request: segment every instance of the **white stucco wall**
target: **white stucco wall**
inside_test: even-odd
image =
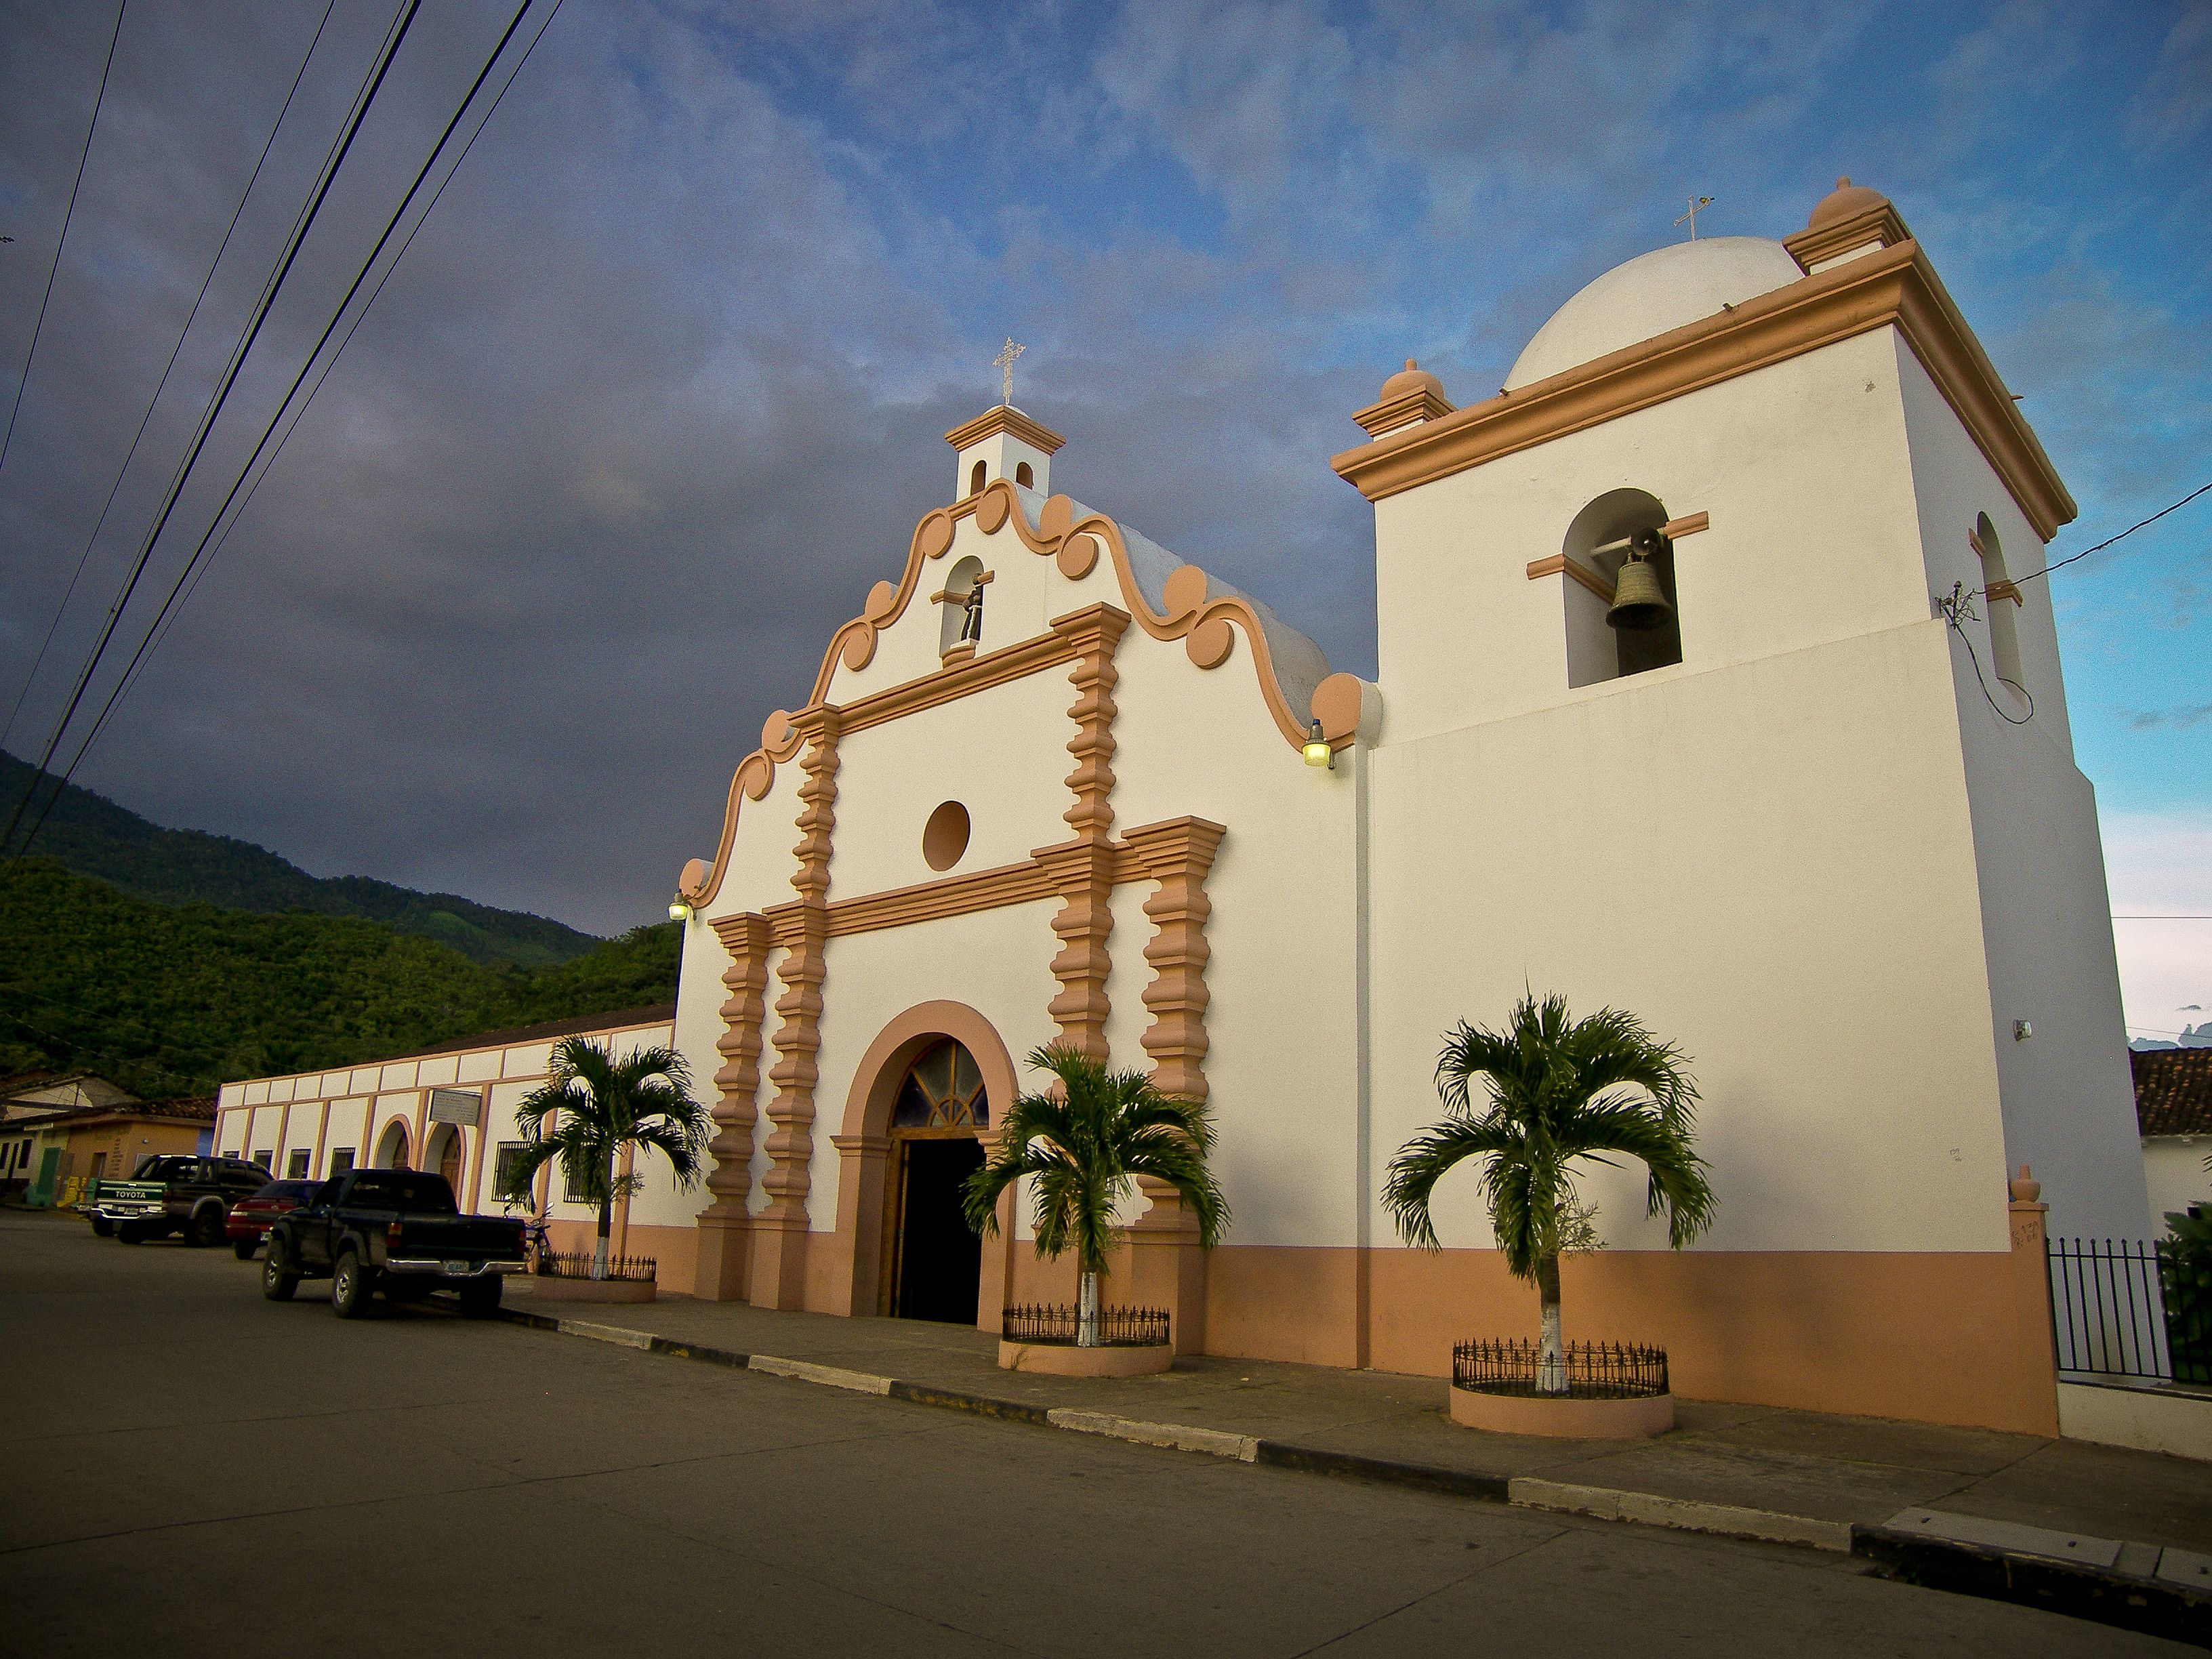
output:
[[[1965,624],[1980,660],[1980,676],[1957,632],[1945,630],[1972,818],[1990,994],[1989,1031],[2001,1082],[2008,1164],[2029,1164],[2043,1184],[2051,1232],[2061,1236],[2127,1237],[2141,1208],[2142,1187],[2134,1103],[2094,791],[2074,763],[2047,582],[2030,582],[2015,617],[2024,684],[2033,698],[2033,714],[1992,683],[1986,621]],[[1916,501],[1925,534],[1930,592],[1983,580],[1982,567],[1966,539],[1980,514],[1991,519],[2014,576],[2041,568],[2045,553],[2000,480],[1916,360],[1904,353],[1901,378]],[[2033,1035],[2016,1040],[2014,1023],[2027,1020]]]
[[[2212,1157],[2212,1136],[2147,1136],[2140,1141],[2147,1200],[2148,1232],[2141,1236],[2157,1239],[2166,1234],[2167,1212],[2185,1212],[2191,1203],[2212,1205],[2212,1175],[2207,1172],[2206,1159]]]
[[[1978,510],[1993,514],[2015,577],[2041,562],[2032,534],[1898,335],[1885,328],[1387,499],[1377,505],[1379,638],[1389,728],[1375,759],[1376,1158],[1435,1114],[1427,1071],[1450,1020],[1501,1021],[1523,984],[1630,1007],[1693,1055],[1706,1096],[1703,1145],[1723,1200],[1714,1249],[2002,1249],[2005,1158],[2034,1161],[2062,1228],[2112,1213],[2133,1167],[2111,1132],[2125,1075],[2094,811],[2056,718],[2001,765],[1960,733],[1959,699],[1943,624],[1929,620],[1936,526],[1978,581],[1964,537]],[[1684,663],[1570,691],[1562,576],[1528,581],[1524,566],[1554,553],[1584,504],[1623,487],[1648,491],[1674,516],[1709,512],[1711,527],[1675,544]],[[1657,1244],[1636,1173],[1593,1176],[1613,1243]],[[2032,601],[2020,630],[2026,672],[2063,704],[2047,608]],[[1473,1182],[1442,1196],[1448,1237],[1487,1237]],[[2008,1051],[2013,1005],[2037,1021],[2034,1042]],[[1996,890],[2004,941],[1984,951],[1983,910]]]
[[[1702,1091],[1700,1147],[1721,1201],[1711,1249],[1996,1249],[2005,1243],[2001,1142],[1988,1048],[1956,1040],[1986,1025],[1962,784],[1954,753],[1896,741],[1902,726],[1934,724],[1949,704],[1949,676],[1938,639],[1925,623],[1716,670],[1686,665],[1565,693],[1558,708],[1382,748],[1375,755],[1374,1032],[1377,1166],[1439,1111],[1431,1073],[1445,1031],[1460,1018],[1497,1027],[1525,988],[1564,993],[1577,1015],[1621,1006],[1686,1052]],[[1636,1167],[1591,1172],[1585,1187],[1614,1246],[1663,1249],[1663,1227],[1644,1218],[1643,1173]],[[1490,1237],[1475,1182],[1467,1177],[1440,1188],[1436,1214],[1446,1243],[1484,1244]]]
[[[1157,641],[1133,623],[1115,653],[1115,832],[1189,814],[1232,826],[1210,876],[1208,1073],[1239,1243],[1353,1243],[1359,1220],[1352,984],[1355,961],[1354,760],[1330,772],[1306,767],[1269,714],[1248,638],[1215,670],[1196,668],[1180,640]],[[968,808],[971,841],[947,876],[1025,861],[1036,849],[1066,841],[1073,688],[1064,665],[841,737],[831,902],[939,878],[921,857],[923,823],[943,799]],[[859,1060],[885,1024],[915,1003],[941,998],[966,1002],[991,1019],[1017,1060],[1053,1036],[1054,900],[832,939],[828,946],[810,1213],[817,1231],[836,1226],[836,1133]],[[841,705],[936,671],[940,618],[926,599],[961,559],[976,556],[991,573],[981,649],[985,653],[1047,632],[1052,618],[1099,603],[1132,608],[1109,557],[1075,582],[1021,544],[1011,526],[988,538],[965,517],[946,556],[925,565],[916,599],[879,637],[867,668],[836,667],[828,695]],[[691,933],[677,1026],[696,1068],[710,1076],[725,957],[697,939],[712,918],[788,901],[799,757],[779,766],[775,793],[744,805],[729,873]],[[1114,1065],[1144,1068],[1150,881],[1116,890],[1107,1034]],[[757,1147],[766,1139],[778,982],[769,983]],[[1159,577],[1173,559],[1133,537]],[[1285,646],[1311,678],[1310,646]],[[768,1160],[756,1151],[754,1207]]]
[[[519,1139],[514,1105],[545,1080],[552,1043],[548,1040],[503,1044],[330,1073],[310,1073],[227,1084],[218,1096],[215,1148],[222,1155],[248,1157],[264,1149],[274,1149],[273,1174],[285,1176],[294,1150],[310,1153],[312,1178],[326,1178],[334,1151],[351,1147],[357,1167],[370,1164],[391,1122],[407,1123],[410,1152],[419,1168],[435,1127],[428,1120],[422,1093],[434,1087],[476,1085],[487,1097],[478,1125],[464,1131],[462,1170],[456,1194],[463,1207],[493,1212],[502,1207],[493,1191],[495,1147]],[[633,1224],[689,1222],[707,1195],[678,1194],[665,1163],[656,1158],[641,1168],[647,1183],[630,1203]],[[665,1024],[582,1034],[606,1041],[618,1059],[644,1045],[669,1043],[672,1027]],[[590,1206],[564,1203],[555,1175],[552,1213],[556,1219],[586,1220],[595,1214]],[[379,1092],[349,1094],[356,1082]],[[712,1101],[709,1086],[695,1091],[702,1100]],[[423,1114],[422,1134],[414,1133],[418,1110]]]

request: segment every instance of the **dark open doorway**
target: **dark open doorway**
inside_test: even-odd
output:
[[[892,1313],[901,1317],[973,1325],[977,1316],[981,1240],[969,1228],[962,1209],[960,1186],[983,1162],[983,1147],[973,1136],[914,1138],[902,1140]]]

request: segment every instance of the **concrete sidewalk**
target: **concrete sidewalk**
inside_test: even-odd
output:
[[[1443,1380],[1260,1361],[1190,1358],[1164,1375],[1122,1380],[1067,1379],[1000,1370],[993,1337],[971,1328],[775,1311],[676,1297],[635,1308],[537,1303],[527,1279],[510,1281],[514,1314],[559,1320],[569,1330],[825,1382],[1232,1457],[1415,1484],[1498,1501],[1857,1553],[1904,1575],[2053,1606],[2070,1601],[2161,1602],[2212,1634],[2212,1465],[2085,1443],[1765,1407],[1679,1401],[1676,1431],[1648,1443],[1547,1440],[1471,1431],[1450,1422]],[[2124,1604],[2118,1618],[2083,1605],[2064,1609],[2131,1625]]]

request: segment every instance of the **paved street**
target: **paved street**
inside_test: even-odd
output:
[[[0,1322],[11,1500],[0,1517],[0,1649],[12,1654],[550,1654],[622,1652],[1342,1656],[1495,1653],[2142,1654],[2187,1650],[2076,1620],[1884,1583],[1845,1558],[1540,1516],[1454,1498],[1133,1447],[409,1309],[343,1324],[311,1285],[289,1307],[260,1299],[257,1271],[221,1252],[95,1240],[81,1223],[0,1212]]]

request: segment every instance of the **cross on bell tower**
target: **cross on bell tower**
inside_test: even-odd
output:
[[[1002,405],[1012,407],[1012,378],[1014,362],[1025,349],[1024,346],[1007,337],[1000,351],[993,362],[1002,372]]]

